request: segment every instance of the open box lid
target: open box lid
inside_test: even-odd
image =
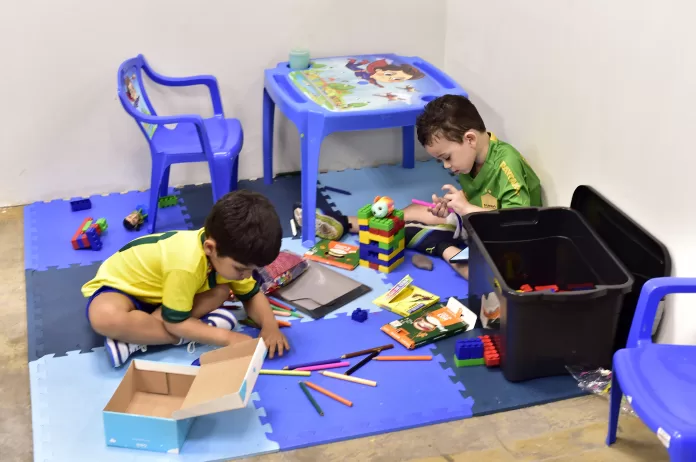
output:
[[[625,296],[617,325],[615,340],[614,351],[625,347],[639,295],[645,282],[652,278],[671,275],[672,267],[671,259],[667,248],[646,230],[610,202],[591,186],[583,185],[577,187],[573,194],[570,208],[580,213],[615,255],[634,276],[633,290]]]
[[[258,338],[208,352],[203,354],[200,358],[200,368],[180,408],[172,413],[172,418],[177,420],[242,408],[246,406],[260,369],[267,352],[267,348],[262,339]]]

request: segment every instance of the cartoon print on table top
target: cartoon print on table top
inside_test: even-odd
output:
[[[136,76],[135,72],[132,70],[124,73],[123,78],[124,91],[129,101],[136,110],[146,115],[152,115],[145,104],[143,104],[141,96],[142,93],[140,85]],[[156,124],[141,123],[149,138],[152,138],[157,128]]]
[[[380,56],[362,56],[360,57],[348,57],[326,58],[313,60],[309,69],[289,72],[289,77],[298,89],[310,100],[323,107],[332,111],[365,110],[372,110],[412,104],[412,98],[419,98],[418,94],[437,90],[440,86],[416,66]]]

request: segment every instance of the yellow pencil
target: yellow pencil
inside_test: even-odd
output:
[[[377,385],[377,382],[375,381],[359,378],[353,376],[349,376],[328,371],[323,371],[319,373],[323,374],[322,375],[342,380],[357,383],[374,387]]]
[[[274,315],[285,317],[289,317],[292,316],[291,312],[278,310],[273,310]]]
[[[267,370],[261,369],[259,372],[260,375],[273,375],[296,376],[310,376],[312,372],[308,371],[282,370]]]

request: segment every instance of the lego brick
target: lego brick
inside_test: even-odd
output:
[[[369,226],[369,220],[367,219],[363,219],[359,218],[358,220],[358,224],[361,226]]]
[[[484,358],[461,359],[458,359],[455,354],[454,358],[454,362],[457,368],[458,367],[478,366],[486,364],[485,363]]]
[[[83,233],[87,231],[91,226],[93,222],[93,219],[89,218],[88,221],[87,219],[81,230]]]
[[[478,359],[482,359],[484,355],[484,348],[483,341],[479,338],[474,338],[472,339],[466,339],[457,341],[455,348],[455,355],[457,359],[461,360]]]
[[[375,246],[361,245],[359,251],[360,258],[368,260],[385,262],[389,262],[396,258],[404,250],[404,246],[405,245],[401,244],[390,253],[381,249],[375,251]],[[401,243],[405,242],[402,239]]]
[[[499,340],[496,338],[492,338],[488,335],[483,335],[485,336],[478,337],[482,340],[484,348],[484,362],[487,367],[495,367],[499,366],[500,362],[500,356],[498,347],[496,344]]]
[[[369,227],[383,231],[390,231],[394,229],[399,229],[403,227],[404,225],[404,220],[394,215],[383,218],[379,218],[373,217],[369,219]]]
[[[89,229],[85,234],[89,243],[90,248],[95,251],[101,250],[102,246],[101,240],[95,229]]]
[[[403,250],[397,253],[394,257],[386,261],[374,256],[361,254],[360,257],[363,260],[379,265],[390,266],[396,261],[403,258],[404,254]]]
[[[104,218],[98,218],[95,223],[99,228],[99,232],[100,234],[107,230],[108,228],[107,220]]]
[[[372,204],[367,204],[359,209],[357,213],[358,220],[359,219],[368,219],[372,217]]]
[[[389,246],[381,246],[377,244],[379,243],[360,244],[360,248],[366,251],[373,252],[377,254],[382,254],[389,255],[395,251],[405,249],[405,240],[399,240],[396,246],[389,245]],[[389,247],[385,249],[384,247]]]
[[[369,232],[369,226],[365,225],[359,225],[359,230],[365,232]]]
[[[92,204],[90,199],[88,198],[86,199],[82,199],[74,200],[70,201],[71,210],[74,212],[78,211],[87,210],[92,208]]]
[[[368,311],[360,308],[356,308],[352,313],[351,315],[351,319],[353,320],[361,323],[366,321],[368,317]]]
[[[401,230],[405,227],[402,221],[401,224],[395,227],[388,231],[383,230],[369,227],[368,230],[370,233],[379,236],[386,237],[390,237],[395,235]]]
[[[401,264],[404,262],[404,258],[402,257],[395,261],[389,266],[382,265],[368,261],[364,260],[360,260],[360,266],[366,267],[375,270],[385,273],[389,273],[393,271]]]
[[[178,201],[178,199],[176,195],[167,195],[169,196],[164,196],[159,198],[158,201],[158,207],[160,208],[164,208],[173,206],[177,205]]]
[[[402,228],[396,235],[389,237],[379,236],[372,233],[367,233],[363,232],[359,233],[360,244],[361,243],[369,244],[372,240],[385,245],[388,246],[382,248],[388,248],[389,245],[392,244],[392,246],[397,243],[400,239],[404,239],[405,235],[405,232]]]

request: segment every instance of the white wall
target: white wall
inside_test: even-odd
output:
[[[261,125],[263,70],[287,59],[288,51],[295,46],[307,46],[315,57],[375,52],[393,52],[420,56],[441,67],[444,61],[444,0],[430,1],[425,9],[421,0],[381,1],[354,0],[347,4],[318,0],[268,0],[249,2],[218,0],[201,3],[181,0],[122,1],[108,4],[86,0],[24,1],[3,9],[0,19],[0,60],[4,64],[0,79],[3,95],[0,116],[0,206],[88,194],[148,188],[150,164],[148,147],[134,122],[126,115],[116,98],[116,69],[124,59],[143,52],[155,69],[167,75],[178,76],[208,73],[218,77],[226,113],[242,120],[246,138],[240,166],[240,178],[262,177]],[[391,131],[331,135],[323,145],[321,169],[352,168],[400,160],[400,133]],[[276,171],[299,171],[299,138],[292,124],[277,118]],[[155,101],[168,101],[157,106],[161,115],[184,111],[211,112],[205,89],[178,92],[174,102],[170,93],[151,95]],[[205,164],[173,168],[172,184],[183,184],[210,181]]]
[[[692,138],[696,124],[696,32],[691,23],[696,11],[694,2],[660,2],[625,0],[529,0],[524,2],[500,1],[447,0],[445,69],[469,92],[489,127],[524,153],[540,175],[550,205],[569,205],[573,189],[580,184],[592,185],[669,247],[678,276],[696,275],[696,217],[694,211],[696,160]],[[678,343],[696,343],[696,300],[690,296],[677,298],[666,313],[660,339]]]

